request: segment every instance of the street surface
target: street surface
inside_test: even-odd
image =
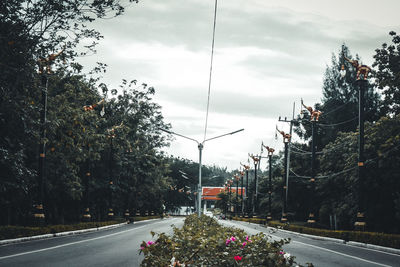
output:
[[[152,240],[150,231],[172,233],[172,224],[180,228],[183,224],[184,217],[159,220],[143,221],[108,230],[102,230],[90,233],[25,242],[0,246],[0,266],[8,266],[12,267],[25,266],[47,266],[51,267],[64,266],[71,266],[75,267],[84,266],[139,266],[143,258],[143,254],[139,255],[140,242]]]
[[[172,224],[178,227],[182,227],[184,217],[159,220],[143,221],[108,230],[102,230],[90,233],[38,240],[0,246],[0,266],[56,266],[139,266],[144,256],[139,254],[139,248],[142,241],[152,240],[150,231],[172,233]],[[284,246],[285,251],[296,257],[297,262],[306,266],[307,261],[317,266],[327,267],[336,266],[366,266],[400,266],[400,255],[363,248],[327,241],[316,240],[311,238],[298,236],[291,234],[274,231],[270,228],[248,223],[235,221],[219,220],[220,223],[226,226],[241,228],[249,234],[255,234],[259,232],[263,232],[270,235],[272,239],[291,238],[290,244]]]
[[[400,255],[364,248],[356,247],[344,244],[341,244],[330,241],[315,240],[315,239],[275,231],[271,228],[266,228],[262,226],[243,222],[235,221],[219,220],[220,223],[226,226],[232,226],[243,229],[245,231],[250,234],[255,234],[261,232],[263,232],[271,236],[275,241],[284,238],[291,238],[291,242],[283,247],[285,251],[296,257],[296,262],[306,266],[307,262],[312,263],[316,266],[327,267],[346,267],[344,266],[352,267],[361,266],[365,267],[374,266],[400,266]]]

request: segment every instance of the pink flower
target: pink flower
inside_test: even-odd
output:
[[[140,249],[143,250],[146,248],[142,246],[141,245]]]
[[[148,241],[147,244],[147,246],[150,246],[154,244],[154,242],[152,241]]]
[[[232,241],[236,241],[236,238],[233,236],[231,236],[230,240]]]
[[[242,248],[246,246],[247,244],[247,242],[243,242],[242,244]]]
[[[234,259],[237,261],[243,260],[241,259],[244,257],[237,255],[233,257],[235,258]]]
[[[226,241],[226,246],[228,246],[231,241],[232,240],[228,239]]]
[[[286,254],[282,251],[280,251],[279,254],[281,255]]]

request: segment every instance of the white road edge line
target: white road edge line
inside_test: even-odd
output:
[[[376,249],[362,246],[358,246],[346,243],[341,244],[343,245],[350,246],[354,248],[362,249],[372,251],[374,252],[386,254],[394,256],[400,257],[400,255],[398,254],[389,252]],[[258,225],[255,226],[257,227],[253,229],[260,231],[262,230],[259,230],[260,226]],[[287,234],[291,234],[295,235],[300,234],[296,232],[292,232]],[[311,237],[309,237],[298,235],[298,237],[309,238]],[[280,229],[276,230],[278,231],[282,230]],[[271,235],[270,233],[267,234]],[[291,231],[286,231],[289,232]],[[266,227],[265,229],[267,229]],[[282,239],[281,237],[280,239]],[[299,242],[298,240],[297,242]]]
[[[145,225],[141,226],[128,230],[115,233],[99,237],[83,240],[69,243],[51,247],[46,248],[37,250],[29,251],[21,253],[4,256],[0,257],[0,260],[29,254],[36,253],[49,250],[55,249],[63,247],[81,243],[87,242],[95,240],[101,239],[128,232],[136,230],[150,225],[149,223],[149,225]],[[151,225],[162,222],[164,221],[160,221],[152,224]]]
[[[292,241],[290,242],[302,244],[308,246],[322,250],[326,251],[340,255],[348,257],[362,261],[369,263],[371,263],[379,266],[392,267],[391,265],[387,265],[368,260],[354,256],[346,254],[332,250],[324,248],[309,244],[297,241]]]
[[[297,241],[291,240],[291,242],[296,243],[302,244],[308,246],[322,250],[323,250],[334,253],[340,255],[356,259],[362,261],[377,265],[379,266],[392,267],[392,266],[379,263],[371,261],[365,259],[350,255],[339,252],[332,250],[305,243]],[[279,238],[277,239],[282,239],[282,238],[275,235],[270,234],[266,233],[272,237]],[[258,229],[253,229],[261,232],[263,232],[262,231]],[[242,226],[247,227],[249,226],[242,225]],[[380,251],[375,251],[378,252],[382,252]],[[396,256],[398,256],[397,254]]]

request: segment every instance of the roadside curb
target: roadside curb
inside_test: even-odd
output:
[[[276,231],[291,234],[297,236],[307,237],[308,238],[318,240],[329,241],[341,244],[345,244],[351,246],[360,247],[383,252],[395,254],[400,255],[400,249],[393,248],[380,246],[376,245],[358,242],[352,241],[346,241],[342,239],[332,238],[328,237],[324,237],[307,234],[300,233],[282,229],[277,228],[259,224],[253,223],[247,223],[260,227],[262,227],[266,229],[270,228],[276,230]]]
[[[34,236],[24,237],[14,239],[10,239],[0,240],[0,246],[3,245],[17,243],[28,241],[44,239],[54,237],[73,235],[91,232],[95,232],[101,230],[111,229],[120,227],[129,223],[127,222],[123,222],[125,223],[121,223],[112,225],[91,228],[72,231],[61,232],[57,233],[49,234],[38,235]],[[142,222],[147,222],[155,220],[160,220],[158,219],[151,219],[149,220],[144,220],[136,222],[132,223],[135,224]]]
[[[350,246],[354,246],[358,247],[367,248],[384,252],[396,254],[400,255],[400,249],[398,249],[387,247],[376,245],[371,244],[352,241],[346,241],[342,239],[338,239],[334,238],[317,236],[308,234],[299,233],[281,229],[270,227],[279,231],[292,234],[294,235],[306,237],[317,240],[331,241],[332,242],[350,245]]]

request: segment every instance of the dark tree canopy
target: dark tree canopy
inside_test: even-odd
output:
[[[382,48],[375,50],[376,54],[374,56],[375,61],[373,64],[374,69],[373,74],[376,81],[377,87],[381,90],[384,97],[383,104],[383,115],[388,114],[400,114],[400,36],[393,31],[389,33],[392,38],[392,43],[388,45],[387,43],[382,44]]]

